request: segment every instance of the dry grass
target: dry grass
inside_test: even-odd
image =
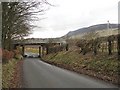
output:
[[[20,60],[12,59],[14,60],[10,60],[8,63],[4,63],[2,66],[2,88],[20,88],[20,79],[21,81],[20,73],[20,69],[21,61]]]

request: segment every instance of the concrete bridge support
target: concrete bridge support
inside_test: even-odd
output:
[[[41,57],[44,56],[44,48],[45,47],[41,46],[39,48],[39,54]]]
[[[39,55],[41,58],[41,47],[39,47]]]
[[[43,57],[43,47],[41,45],[41,57]]]
[[[49,52],[49,48],[50,47],[46,46],[46,56]]]
[[[43,56],[48,54],[48,48],[46,46],[42,46],[40,47],[39,48],[39,54],[42,58]]]
[[[24,56],[25,48],[26,47],[22,46],[22,56]]]
[[[39,48],[39,56],[42,57],[44,56],[44,48],[45,47],[41,46]]]

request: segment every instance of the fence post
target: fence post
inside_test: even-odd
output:
[[[118,55],[120,60],[120,34],[118,34],[118,44],[117,42],[118,46],[117,44],[118,51]]]
[[[66,51],[68,51],[69,47],[68,48],[68,44],[66,44]]]

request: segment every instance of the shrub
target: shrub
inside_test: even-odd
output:
[[[2,50],[2,58],[3,62],[7,62],[13,58],[14,56],[14,52],[6,50]]]
[[[17,54],[16,56],[15,54],[15,59],[19,60],[23,59],[23,56],[19,54]]]
[[[2,57],[2,49],[0,47],[0,57]]]
[[[15,50],[13,51],[15,55],[20,54],[19,50]]]

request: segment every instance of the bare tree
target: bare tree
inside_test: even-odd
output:
[[[11,46],[13,40],[19,39],[30,34],[31,33],[30,31],[33,27],[33,25],[30,25],[30,21],[33,21],[38,19],[34,16],[39,13],[40,14],[42,15],[45,9],[43,7],[42,9],[42,5],[46,3],[46,1],[47,0],[43,1],[45,0],[41,0],[40,2],[4,2],[0,3],[2,4],[2,45],[4,49],[9,49],[9,51],[12,47]],[[35,9],[39,7],[41,6],[41,8],[37,9]]]

